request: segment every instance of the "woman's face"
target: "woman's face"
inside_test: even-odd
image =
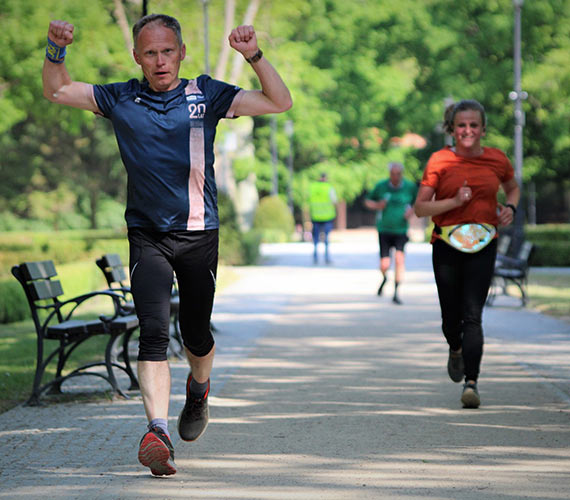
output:
[[[485,130],[482,122],[482,118],[480,112],[475,110],[466,110],[457,112],[454,119],[453,137],[457,148],[471,150],[480,148],[480,140],[485,134]]]

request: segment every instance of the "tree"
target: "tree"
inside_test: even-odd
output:
[[[396,3],[386,0],[297,0],[260,2],[256,0],[211,0],[209,36],[215,76],[250,89],[258,85],[256,75],[228,48],[227,37],[231,25],[254,20],[261,48],[289,85],[295,105],[287,114],[277,116],[277,148],[280,193],[285,194],[290,179],[286,164],[290,143],[284,131],[284,121],[294,121],[294,200],[299,208],[303,201],[303,185],[326,169],[340,196],[350,202],[385,174],[388,161],[402,161],[410,178],[418,180],[430,154],[444,145],[440,125],[446,99],[476,98],[485,105],[489,118],[486,143],[512,153],[513,104],[507,97],[513,85],[512,37],[513,25],[513,0],[473,0],[464,3],[451,0],[401,0]],[[78,209],[95,224],[99,195],[121,199],[125,178],[109,124],[86,112],[54,106],[42,98],[41,71],[47,26],[51,16],[72,20],[76,26],[76,42],[69,48],[68,67],[73,77],[88,82],[103,83],[141,77],[129,49],[130,27],[141,14],[141,3],[128,0],[95,0],[79,3],[74,0],[3,0],[0,21],[0,110],[3,119],[0,123],[0,211],[11,210],[23,216],[31,212],[29,194],[37,189],[49,193],[65,183],[76,196]],[[534,182],[539,192],[552,192],[568,218],[568,201],[563,201],[570,188],[570,66],[565,62],[570,51],[570,0],[534,0],[523,4],[523,89],[527,91],[523,173],[525,182]],[[255,145],[255,158],[242,143],[232,170],[239,181],[255,170],[260,195],[271,191],[272,165],[269,120],[268,116],[221,124],[218,137],[223,145],[225,134],[237,128],[241,137]],[[190,6],[188,0],[151,0],[151,11],[168,13],[180,19],[189,54],[180,67],[182,76],[193,77],[203,72],[203,34],[200,1]],[[397,148],[391,139],[411,131],[428,140],[427,147],[420,150]]]

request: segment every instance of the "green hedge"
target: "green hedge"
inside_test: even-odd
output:
[[[53,260],[57,266],[72,262],[94,260],[105,253],[118,253],[126,260],[128,256],[128,244],[125,231],[99,230],[77,230],[75,231],[45,232],[5,232],[0,235],[0,278],[11,277],[10,270],[13,265],[25,262],[47,260]]]
[[[542,224],[544,225],[528,226],[525,227],[525,237],[534,244],[534,248],[530,258],[530,266],[559,267],[570,267],[570,224]]]
[[[531,241],[570,241],[570,224],[543,224],[531,226],[529,225],[525,226],[525,233],[527,238]]]
[[[10,280],[6,279],[0,281],[0,324],[14,322],[30,318],[30,310],[23,290],[21,286],[14,277]]]
[[[244,233],[240,230],[237,220],[237,216],[234,205],[229,196],[222,192],[218,192],[218,203],[220,227],[219,233],[220,237],[219,250],[219,257],[220,263],[227,265],[250,265],[256,263],[259,253],[260,237],[256,231],[251,231]]]
[[[534,245],[535,245],[529,261],[531,266],[540,267],[570,267],[570,242],[554,241],[533,241]]]
[[[53,260],[56,266],[65,294],[64,298],[78,295],[105,287],[104,277],[94,261],[106,253],[118,253],[124,263],[128,263],[128,242],[125,230],[75,230],[54,232],[5,232],[0,234],[0,323],[8,323],[25,319],[30,317],[29,309],[23,290],[10,271],[13,266],[23,262]],[[219,258],[221,264],[232,265],[254,264],[259,256],[260,234],[254,230],[244,234],[239,230],[235,210],[231,201],[225,194],[219,192],[220,238]]]
[[[106,283],[103,275],[94,262],[89,262],[69,263],[56,266],[58,274],[58,278],[61,282],[64,293],[60,298],[62,300],[90,292],[96,290],[105,289]],[[7,278],[0,281],[0,323],[9,323],[31,318],[30,311],[25,294],[21,286],[13,276],[11,279]]]

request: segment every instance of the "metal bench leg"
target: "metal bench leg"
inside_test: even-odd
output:
[[[171,337],[171,341],[175,342],[177,346],[176,350],[172,349],[172,351],[177,358],[182,360],[186,359],[184,345],[180,330],[179,323],[179,313],[176,313],[171,321],[173,325],[174,333]]]
[[[527,296],[525,291],[526,287],[526,280],[527,279],[523,278],[520,283],[519,286],[521,293],[522,307],[526,307],[527,300]]]
[[[113,367],[112,356],[113,346],[118,336],[117,334],[111,334],[111,337],[107,344],[105,352],[105,364],[107,372],[108,380],[114,391],[115,392],[126,399],[128,399],[128,397],[119,387],[113,371]]]
[[[26,405],[31,406],[35,406],[39,405],[40,388],[42,379],[45,368],[43,364],[43,343],[42,339],[38,335],[37,340],[36,367],[33,384],[32,393],[30,397],[26,403]]]
[[[131,365],[130,360],[128,345],[134,332],[136,331],[136,329],[125,333],[123,336],[122,349],[122,355],[125,366],[125,370],[129,377],[131,382],[129,390],[136,390],[140,389],[137,377],[135,375]]]

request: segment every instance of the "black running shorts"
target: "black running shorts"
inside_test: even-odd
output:
[[[397,251],[404,251],[405,244],[407,243],[408,239],[407,234],[399,234],[383,232],[379,232],[380,258],[390,257],[390,250],[393,246]]]
[[[131,228],[128,232],[130,248],[130,273],[131,289],[140,325],[140,340],[138,361],[162,361],[167,359],[167,350],[170,337],[170,303],[174,272],[178,283],[180,303],[180,329],[184,344],[194,356],[206,356],[215,344],[210,329],[210,319],[212,311],[216,281],[218,254],[218,230],[158,232],[139,228]]]

